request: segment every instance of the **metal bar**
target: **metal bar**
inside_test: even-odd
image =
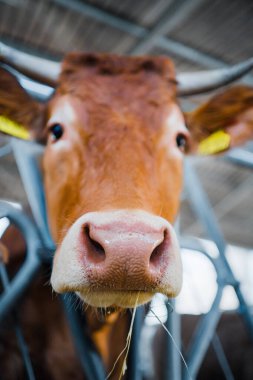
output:
[[[175,380],[179,380],[182,378],[181,375],[182,366],[181,365],[181,358],[179,353],[175,346],[174,342],[169,335],[166,335],[165,344],[163,349],[163,353],[165,360],[165,364],[163,372],[163,376],[162,380],[167,380],[171,379]],[[167,319],[165,325],[168,330],[172,335],[174,340],[176,343],[179,350],[181,345],[180,317],[175,311],[171,312],[171,303],[174,307],[175,301],[170,299],[168,304],[166,301],[167,315]]]
[[[220,268],[219,263],[220,265],[220,261],[216,258],[211,257],[204,247],[199,239],[195,237],[190,237],[180,236],[180,248],[183,249],[200,252],[202,254],[208,258],[211,262],[215,269],[219,278],[223,278],[224,276],[224,271]]]
[[[27,196],[35,220],[44,244],[48,251],[54,252],[55,246],[50,234],[48,225],[46,212],[45,197],[43,189],[43,183],[41,174],[38,163],[38,157],[43,154],[44,149],[41,145],[16,139],[11,139],[11,144],[19,171]]]
[[[169,33],[177,26],[183,22],[200,4],[204,0],[193,0],[189,1],[185,0],[178,0],[172,2],[162,16],[158,21],[153,28],[146,32],[144,37],[133,47],[127,52],[133,55],[142,54],[148,52],[155,44],[158,39],[163,35]]]
[[[216,354],[217,359],[223,371],[226,380],[234,380],[234,377],[228,362],[226,357],[221,343],[219,338],[217,334],[214,334],[214,335],[212,339],[212,345]]]
[[[27,217],[22,211],[18,210],[6,202],[0,200],[0,218],[6,217],[20,229],[25,239],[27,246],[27,253],[24,264],[6,290],[0,295],[0,322],[4,319],[7,314],[12,310],[25,291],[40,268],[41,262],[39,255],[39,251],[41,248],[41,242],[35,228]]]
[[[220,201],[216,203],[213,207],[215,214],[217,220],[220,220],[225,215],[239,204],[244,197],[250,196],[252,192],[253,182],[253,177],[249,176],[245,181],[240,184],[230,192],[227,193]],[[198,225],[198,220],[192,222],[187,229],[186,227],[185,233],[190,234],[195,230]]]
[[[249,308],[242,293],[240,288],[240,284],[238,283],[235,287],[234,285],[235,292],[238,298],[240,306],[240,312],[244,320],[246,326],[249,331],[250,337],[253,342],[253,316],[249,309]]]
[[[119,17],[115,16],[110,13],[95,6],[90,4],[84,3],[78,0],[74,0],[70,1],[66,0],[54,0],[55,3],[72,10],[94,19],[100,22],[108,25],[124,32],[140,38],[147,32],[145,28],[123,19]]]
[[[181,240],[181,247],[195,251],[201,252],[203,254],[210,260],[215,267],[217,274],[217,278],[220,280],[217,282],[221,283],[223,276],[219,273],[222,272],[219,264],[220,262],[213,258],[209,256],[209,254],[205,251],[201,245],[201,244],[198,239],[194,238],[184,238],[182,239]],[[218,336],[215,333],[212,339],[212,345],[224,374],[226,380],[234,380],[234,378],[230,367],[228,363],[222,346]],[[224,286],[227,284],[225,283],[222,285]]]
[[[24,337],[20,328],[17,322],[17,314],[14,310],[11,315],[14,325],[15,332],[17,339],[18,343],[24,363],[28,378],[28,380],[35,380],[35,377],[29,353]],[[6,290],[7,289],[9,285],[9,281],[7,272],[5,267],[4,264],[0,263],[0,275],[2,282],[4,290]]]
[[[187,249],[200,252],[203,254],[211,261],[215,268],[217,273],[217,278],[220,280],[217,282],[221,283],[221,279],[223,278],[222,274],[220,274],[221,270],[220,269],[219,260],[214,259],[211,257],[209,255],[204,249],[196,238],[182,238],[184,239],[180,239],[180,246],[186,249]],[[231,370],[226,358],[223,348],[217,335],[215,333],[212,339],[212,345],[224,374],[226,379],[229,380],[234,380],[234,378]],[[226,285],[224,282],[224,286]]]
[[[157,46],[172,53],[177,55],[182,58],[197,64],[203,65],[204,67],[217,68],[227,64],[223,60],[213,57],[192,47],[186,45],[171,38],[165,37],[162,36],[157,42]]]
[[[235,289],[238,285],[238,282],[235,277],[228,262],[225,254],[226,250],[226,242],[221,231],[219,226],[215,215],[209,200],[202,187],[198,177],[189,159],[185,161],[185,179],[187,194],[193,209],[198,218],[202,223],[207,233],[215,243],[218,249],[219,253],[217,260],[218,264],[220,267],[220,277],[224,283],[232,285]],[[244,295],[240,294],[241,299],[245,300],[243,296]]]
[[[193,380],[196,378],[198,371],[211,341],[218,322],[220,317],[220,312],[219,307],[223,290],[223,286],[222,288],[219,284],[215,299],[209,312],[202,317],[195,331],[194,335],[187,353],[187,361],[188,367]],[[184,369],[184,379],[187,380],[188,376],[187,372]]]
[[[139,364],[140,364],[139,355],[139,348],[140,336],[143,323],[144,319],[144,308],[139,306],[136,312],[133,328],[133,333],[132,333],[130,349],[128,359],[127,377],[132,380],[141,380],[142,378],[140,371]]]
[[[212,263],[216,269],[218,281],[219,284],[223,283],[222,287],[226,285],[226,279],[223,275],[223,271],[220,264],[220,260],[215,259],[210,256],[204,249],[201,244],[199,240],[195,238],[181,238],[180,241],[180,246],[187,249],[200,252],[206,256]],[[218,336],[215,333],[212,339],[212,345],[216,354],[218,360],[225,376],[226,380],[234,380],[230,367],[228,363],[223,349]]]
[[[230,151],[226,154],[225,158],[227,158],[233,162],[253,169],[253,152],[248,151],[242,148],[238,148]]]
[[[246,325],[252,338],[253,338],[253,319],[240,289],[240,285],[237,280],[236,280],[225,255],[226,243],[220,230],[215,216],[209,201],[201,186],[199,179],[189,161],[185,164],[186,183],[186,187],[189,199],[196,214],[204,226],[208,234],[216,244],[219,251],[219,255],[216,260],[217,265],[216,266],[218,277],[218,289],[217,296],[210,312],[203,317],[197,329],[189,351],[189,368],[191,373],[194,377],[196,376],[201,362],[203,358],[198,350],[202,352],[203,347],[201,346],[204,344],[204,349],[207,349],[208,335],[214,332],[215,325],[214,324],[219,319],[219,312],[217,309],[218,296],[220,293],[220,296],[225,285],[229,284],[233,286],[240,304],[240,309]],[[206,338],[204,330],[206,327]],[[208,315],[211,315],[212,320]]]
[[[89,338],[83,334],[85,322],[80,316],[73,306],[73,302],[71,299],[71,295],[67,294],[61,296],[66,315],[68,319],[69,324],[73,337],[77,353],[79,357],[81,365],[83,369],[86,376],[87,380],[103,380],[106,378],[105,371],[103,367],[102,362],[99,356],[93,347]]]
[[[5,146],[0,147],[0,158],[1,158],[11,153],[12,150],[10,144],[8,143],[4,145]]]
[[[15,331],[17,339],[21,353],[23,358],[26,371],[27,372],[28,380],[35,380],[35,376],[32,365],[31,360],[29,355],[29,351],[23,335],[20,327],[18,326],[20,325],[15,324]]]
[[[189,198],[192,207],[198,218],[202,223],[211,239],[215,242],[219,251],[222,256],[225,256],[226,244],[218,224],[211,205],[209,200],[207,196],[202,189],[199,179],[195,172],[193,167],[189,159],[185,161],[185,184],[188,198]]]

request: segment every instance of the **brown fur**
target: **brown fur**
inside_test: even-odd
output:
[[[170,106],[175,100],[175,87],[172,83],[174,75],[169,59],[157,58],[152,59],[142,58],[129,59],[107,55],[77,55],[69,54],[63,64],[63,70],[55,96],[49,104],[48,117],[53,114],[58,102],[64,95],[76,98],[74,106],[78,119],[78,136],[73,136],[71,149],[72,161],[68,159],[68,152],[57,155],[48,146],[44,160],[44,168],[51,166],[50,172],[45,169],[45,180],[50,220],[54,236],[58,243],[71,224],[80,216],[86,212],[114,208],[138,208],[148,210],[155,214],[164,216],[171,221],[175,218],[178,201],[170,199],[167,204],[166,200],[168,192],[171,196],[179,194],[181,182],[164,175],[169,165],[173,166],[172,171],[180,178],[178,163],[170,157],[166,145],[162,150],[158,142],[163,138],[165,118],[170,113]],[[62,170],[71,173],[71,177],[62,177]],[[54,167],[49,163],[53,161],[58,162]],[[135,102],[129,101],[134,93]],[[89,185],[83,186],[87,180]],[[76,185],[73,190],[72,182]],[[79,164],[74,166],[73,161]]]

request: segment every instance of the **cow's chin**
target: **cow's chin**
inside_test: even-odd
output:
[[[154,293],[141,291],[97,291],[89,293],[82,292],[78,291],[76,293],[82,301],[91,306],[98,308],[118,307],[121,308],[133,308],[140,305],[144,304],[150,301],[154,295]]]

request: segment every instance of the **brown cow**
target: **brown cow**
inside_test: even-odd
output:
[[[52,286],[56,292],[75,292],[83,302],[96,308],[108,308],[114,312],[101,324],[89,310],[87,314],[93,340],[104,361],[107,371],[111,369],[114,362],[125,344],[129,323],[127,315],[120,317],[119,310],[148,302],[156,292],[160,292],[171,297],[177,295],[181,286],[181,263],[176,235],[172,226],[178,212],[182,182],[183,153],[196,149],[201,135],[198,122],[206,109],[187,116],[188,130],[176,99],[176,82],[173,66],[170,60],[164,57],[145,57],[133,58],[104,55],[76,53],[67,55],[63,63],[56,90],[52,98],[45,104],[40,104],[31,99],[19,85],[14,77],[4,70],[0,71],[0,114],[24,126],[30,131],[31,137],[45,144],[43,163],[47,206],[52,235],[57,245],[51,279]],[[248,127],[246,115],[241,124],[225,125],[221,120],[220,124],[200,125],[205,137],[216,130],[227,127],[227,132],[232,134],[232,146],[236,145],[252,137],[252,127],[247,134]],[[47,378],[63,379],[65,375],[56,359]],[[56,334],[55,345],[60,345],[61,332],[64,340],[64,327],[57,325],[55,329],[46,328],[45,334]],[[122,360],[113,375],[118,378],[122,364]],[[187,89],[179,82],[182,92],[187,94]],[[239,107],[235,113],[239,116],[244,109]],[[215,87],[224,82],[218,80],[216,84],[208,87]],[[189,86],[192,92],[199,91],[194,86]],[[194,129],[190,138],[192,125]],[[202,90],[208,88],[204,84]]]

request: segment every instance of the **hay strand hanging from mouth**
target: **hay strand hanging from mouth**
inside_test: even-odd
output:
[[[121,380],[125,373],[127,369],[127,359],[129,351],[131,340],[133,328],[137,307],[139,297],[139,293],[138,293],[133,311],[131,322],[129,329],[129,331],[126,339],[126,343],[123,349],[118,356],[111,370],[108,375],[107,374],[106,380],[108,380],[114,371],[117,364],[119,360],[126,350],[126,353],[122,367],[120,375],[119,380]]]

